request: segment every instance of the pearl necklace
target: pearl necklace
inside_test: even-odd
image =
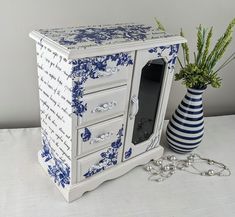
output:
[[[186,157],[186,159],[178,159],[173,155],[164,156],[157,160],[154,160],[145,165],[145,170],[149,172],[150,174],[149,180],[154,181],[160,182],[165,180],[173,175],[177,170],[182,171],[184,171],[192,174],[204,176],[228,176],[232,175],[230,170],[227,166],[222,163],[206,158],[204,158],[197,154],[191,154]],[[198,165],[202,165],[203,164],[209,166],[211,167],[207,170],[203,170],[198,167]]]

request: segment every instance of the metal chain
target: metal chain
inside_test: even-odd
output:
[[[193,153],[187,156],[186,159],[178,159],[173,155],[164,156],[157,160],[154,160],[150,162],[143,168],[150,173],[150,175],[148,179],[151,181],[155,181],[160,182],[165,180],[171,177],[177,170],[186,172],[197,175],[206,176],[230,176],[231,174],[231,170],[225,165],[224,164],[217,161],[202,157],[198,154]],[[211,167],[206,170],[201,170],[195,165],[199,165],[200,164],[205,164],[210,166]],[[217,168],[216,169],[216,170],[211,168],[212,166]]]

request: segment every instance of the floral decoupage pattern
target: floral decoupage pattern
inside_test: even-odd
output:
[[[48,140],[45,134],[44,134],[42,139],[43,145],[43,147],[41,153],[41,157],[45,160],[43,161],[47,164],[48,170],[48,174],[53,178],[55,183],[64,188],[65,186],[70,184],[70,167],[67,165],[62,161],[54,156],[52,149]]]
[[[129,148],[125,153],[125,159],[127,159],[131,156],[132,152],[132,148]]]
[[[82,134],[80,135],[83,141],[84,142],[89,141],[91,137],[91,132],[90,131],[86,126],[84,129],[84,132],[80,133]]]
[[[83,176],[86,178],[90,177],[108,168],[117,164],[118,162],[118,154],[119,148],[123,145],[122,141],[123,131],[123,125],[122,128],[118,131],[117,136],[117,140],[111,143],[111,147],[110,147],[105,151],[100,154],[101,159],[100,159],[98,163],[91,166],[88,170]]]
[[[127,42],[138,41],[142,41],[161,38],[173,36],[169,34],[158,30],[154,27],[142,24],[136,24],[130,23],[128,24],[101,25],[70,27],[64,28],[46,29],[42,29],[38,30],[44,39],[44,36],[56,42],[60,45],[65,47],[69,49],[83,50],[90,47],[107,45],[112,44],[118,44]]]
[[[75,60],[71,61],[72,67],[71,77],[74,79],[74,84],[72,90],[72,106],[74,110],[73,111],[76,115],[82,117],[85,111],[86,113],[87,109],[87,104],[83,99],[84,92],[85,88],[84,85],[88,78],[89,79],[99,79],[99,75],[98,72],[101,71],[106,71],[109,62],[114,62],[117,68],[121,66],[126,67],[130,65],[133,65],[133,59],[129,53],[117,53],[119,54],[114,54],[110,55],[102,56],[91,58],[87,58]]]
[[[148,52],[152,53],[156,53],[157,55],[157,57],[162,58],[160,57],[165,56],[168,57],[167,64],[167,65],[169,72],[173,72],[174,70],[175,65],[177,57],[177,56],[179,49],[179,44],[174,44],[176,45],[162,46],[161,46],[149,49]],[[163,54],[164,52],[164,55]]]

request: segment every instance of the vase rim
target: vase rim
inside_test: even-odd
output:
[[[203,91],[208,88],[206,87],[208,86],[206,86],[201,88],[197,88],[191,87],[193,88],[186,88],[190,90]]]

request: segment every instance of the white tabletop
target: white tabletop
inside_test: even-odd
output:
[[[166,181],[161,183],[147,181],[148,176],[141,166],[134,169],[127,174],[117,179],[106,182],[93,191],[85,194],[82,198],[72,203],[67,203],[54,185],[53,185],[37,162],[37,152],[40,147],[40,128],[0,130],[0,217],[67,217],[109,217],[113,216],[124,217],[185,217],[219,217],[223,216],[230,217],[235,217],[235,124],[235,115],[229,116],[214,117],[205,119],[205,133],[203,141],[195,152],[223,163],[230,167],[232,174],[230,177],[205,177],[188,174],[189,173],[179,172]],[[166,146],[164,135],[162,141],[162,145]],[[166,153],[173,153],[166,147]],[[176,156],[183,157],[181,154]]]

